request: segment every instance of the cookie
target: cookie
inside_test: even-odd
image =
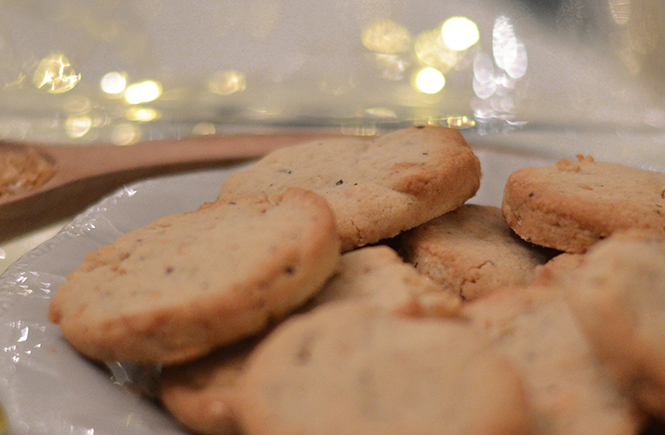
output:
[[[259,340],[252,339],[219,349],[204,357],[185,364],[165,367],[162,371],[159,382],[159,399],[168,412],[188,429],[200,434],[217,435],[228,435],[241,433],[234,409],[236,386],[241,376],[247,359]]]
[[[377,305],[391,312],[407,309],[413,301],[425,300],[437,300],[437,306],[443,311],[453,315],[461,308],[461,299],[457,296],[446,292],[431,280],[417,271],[412,265],[404,262],[394,249],[384,245],[379,245],[361,248],[342,255],[338,271],[314,297],[311,302],[312,307],[333,302],[356,300]]]
[[[589,337],[599,356],[620,383],[645,409],[665,419],[665,316],[665,237],[636,231],[616,234],[592,247],[566,288],[577,318]]]
[[[596,162],[591,158],[579,156],[578,163],[563,159],[554,166],[521,168],[509,176],[505,186],[502,207],[506,220],[518,235],[533,243],[572,253],[583,253],[593,244],[617,231],[633,228],[646,229],[665,234],[665,173],[630,167],[614,163]]]
[[[501,287],[512,285],[525,285],[532,280],[536,267],[546,262],[553,254],[549,251],[525,242],[515,235],[504,219],[500,208],[491,206],[474,205],[468,204],[404,233],[400,237],[400,249],[406,260],[415,265],[418,271],[426,275],[452,293],[460,296],[465,300],[470,301]]]
[[[512,360],[521,371],[531,403],[537,434],[558,435],[596,434],[615,435],[638,434],[646,420],[631,400],[621,390],[596,359],[592,346],[577,324],[563,292],[550,288],[540,287],[520,288],[514,287],[501,290],[464,306],[463,315],[469,318],[473,327],[485,333],[496,345],[499,351]]]
[[[379,307],[356,303],[326,305],[309,313],[291,318],[277,328],[251,355],[245,372],[239,384],[238,412],[243,430],[249,435],[315,434],[319,435],[414,434],[514,435],[530,433],[526,400],[520,379],[507,361],[496,353],[490,345],[462,322],[436,319],[412,320],[388,315]]]
[[[561,281],[566,279],[574,270],[582,264],[585,254],[573,254],[564,252],[552,258],[544,264],[537,267],[533,278],[529,285],[540,286],[557,286]]]
[[[51,302],[49,319],[59,324],[65,337],[77,350],[95,360],[171,364],[182,362],[204,355],[216,347],[232,343],[257,332],[301,305],[315,293],[335,271],[340,257],[340,247],[332,212],[323,198],[312,192],[293,187],[278,195],[239,198],[234,201],[209,203],[192,212],[168,216],[144,227],[125,234],[109,245],[89,255],[80,268],[69,276],[67,282],[59,288]]]
[[[440,127],[426,126],[395,131],[370,141],[357,138],[327,139],[279,149],[268,155],[246,170],[232,174],[223,184],[219,198],[227,201],[239,196],[280,191],[289,186],[297,186],[317,192],[327,200],[334,212],[344,251],[389,238],[460,206],[478,191],[480,180],[480,162],[457,130]]]
[[[437,301],[438,315],[455,315],[461,307],[461,300],[446,292],[415,270],[410,264],[404,263],[394,250],[383,245],[357,249],[342,255],[338,271],[306,306],[304,310],[310,310],[325,304],[353,301],[359,301],[379,307],[389,312],[402,312],[409,309],[415,300],[420,307],[430,300]],[[162,372],[160,396],[163,404],[177,419],[187,427],[203,434],[231,434],[239,431],[233,408],[237,380],[244,369],[245,362],[258,340],[218,350],[203,358],[187,364],[166,367]]]

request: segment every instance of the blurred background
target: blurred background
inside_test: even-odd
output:
[[[144,140],[242,132],[267,132],[287,127],[340,129],[348,134],[369,135],[422,121],[463,128],[468,139],[508,149],[549,154],[589,153],[600,158],[665,169],[665,3],[661,0],[471,0],[463,1],[363,0],[304,1],[300,0],[212,1],[149,0],[0,0],[0,139],[55,143],[130,145]]]

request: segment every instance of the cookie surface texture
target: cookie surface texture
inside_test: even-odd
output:
[[[238,408],[243,430],[250,435],[314,434],[318,435],[359,434],[441,434],[488,435],[529,433],[525,396],[520,381],[510,365],[461,322],[434,320],[412,320],[387,315],[384,310],[362,304],[334,304],[288,320],[274,331],[250,357],[246,371],[239,385],[241,391]]]
[[[501,287],[512,285],[524,285],[531,281],[536,267],[546,262],[551,254],[542,248],[531,245],[516,236],[504,219],[499,207],[468,204],[432,220],[400,235],[401,249],[407,261],[415,265],[418,270],[454,294],[459,295],[465,300],[470,301]]]
[[[112,243],[90,254],[79,269],[73,272],[51,300],[49,319],[60,324],[64,337],[80,352],[96,360],[168,364],[182,362],[204,355],[216,347],[234,342],[264,329],[272,321],[282,317],[309,299],[335,271],[340,257],[339,239],[335,230],[333,214],[324,199],[309,191],[293,187],[278,195],[240,198],[235,201],[207,203],[194,212],[168,216],[122,236]]]
[[[596,245],[587,252],[584,262],[576,270],[567,290],[577,318],[593,343],[600,358],[616,378],[645,409],[661,418],[665,418],[665,310],[665,240],[662,236],[635,231],[629,231],[616,234]]]
[[[437,305],[451,314],[457,313],[461,306],[461,298],[446,292],[431,280],[417,271],[411,264],[405,263],[393,249],[384,245],[377,245],[353,250],[342,255],[338,271],[314,297],[310,303],[316,306],[332,302],[358,300],[382,307],[389,311],[399,310],[409,306],[411,302],[430,299],[436,301]]]
[[[252,339],[219,349],[204,357],[185,364],[168,366],[163,369],[159,381],[159,398],[164,407],[183,425],[196,433],[210,435],[229,435],[241,433],[234,408],[237,383],[241,376],[247,359],[259,340]]]
[[[478,190],[480,179],[480,163],[458,130],[428,126],[410,128],[393,132],[370,141],[357,138],[329,139],[280,149],[268,155],[247,170],[233,174],[225,181],[221,189],[220,198],[227,200],[240,196],[259,193],[278,192],[289,186],[297,186],[315,191],[326,198],[334,212],[344,251],[388,238],[460,206]]]
[[[470,319],[473,326],[482,331],[495,343],[500,351],[516,363],[522,374],[531,403],[538,434],[547,435],[581,435],[594,433],[612,435],[638,435],[645,421],[632,400],[623,393],[619,386],[604,370],[597,360],[593,349],[586,336],[579,327],[563,293],[552,288],[538,287],[520,288],[516,287],[503,289],[467,305],[463,313]]]
[[[583,253],[593,244],[617,231],[633,228],[653,230],[665,234],[665,173],[635,168],[613,163],[595,162],[591,158],[578,156],[578,163],[563,159],[553,166],[524,168],[513,172],[509,177],[505,186],[502,208],[507,221],[518,235],[533,243],[572,253]]]

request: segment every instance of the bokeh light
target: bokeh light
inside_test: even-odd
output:
[[[445,77],[441,72],[434,68],[430,67],[427,67],[420,70],[415,77],[415,88],[419,91],[428,94],[436,94],[444,88],[445,84]]]
[[[116,126],[113,130],[111,140],[113,144],[123,146],[127,145],[131,145],[139,141],[141,137],[141,130],[139,126],[135,124],[127,123],[121,123]]]
[[[66,119],[65,124],[65,130],[67,135],[72,138],[81,138],[89,132],[92,125],[92,119],[88,116],[82,115],[84,116],[71,116]]]
[[[245,76],[242,72],[231,70],[226,71],[220,71],[214,74],[207,82],[207,89],[214,94],[223,95],[230,95],[234,93],[244,91],[247,85]]]
[[[33,82],[37,88],[46,90],[47,92],[57,94],[67,92],[74,88],[80,79],[80,74],[77,74],[67,58],[62,54],[53,54],[42,59],[38,65],[33,76]]]
[[[127,80],[125,74],[117,72],[110,72],[105,74],[101,80],[100,84],[102,91],[108,94],[115,95],[122,93],[125,89],[127,85]]]
[[[148,80],[133,84],[128,87],[125,92],[125,99],[130,104],[139,104],[153,101],[159,98],[162,92],[161,84],[152,80]]]
[[[479,39],[479,31],[477,25],[471,20],[465,17],[458,16],[456,17],[451,17],[444,22],[441,28],[441,34],[444,42],[451,50],[461,51],[465,50],[477,43]]]
[[[361,41],[364,47],[371,51],[379,53],[392,54],[405,52],[409,50],[411,45],[411,35],[408,29],[392,20],[387,18],[370,21],[363,29],[361,36]]]
[[[417,36],[414,45],[414,50],[417,57],[423,64],[435,68],[444,73],[448,71],[456,65],[459,61],[460,53],[453,50],[445,44],[440,29],[435,29],[423,32]]]
[[[132,121],[145,122],[152,121],[159,118],[159,112],[152,108],[142,107],[135,107],[128,109],[125,113],[125,119]]]

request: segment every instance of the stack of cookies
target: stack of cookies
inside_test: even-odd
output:
[[[185,429],[202,434],[487,434],[640,434],[651,419],[665,417],[665,232],[665,174],[594,161],[586,156],[545,168],[524,168],[509,176],[501,208],[468,204],[481,185],[480,161],[457,130],[424,125],[405,129],[372,139],[327,139],[280,149],[225,180],[218,199],[188,213],[166,217],[123,236],[90,255],[53,297],[49,315],[77,351],[95,361],[139,364],[157,371],[159,382],[156,399]]]

